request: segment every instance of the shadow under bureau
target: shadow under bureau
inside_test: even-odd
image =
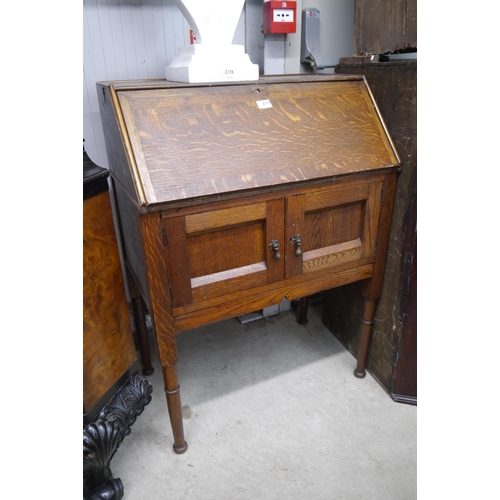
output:
[[[183,453],[187,447],[184,437],[177,370],[176,333],[278,304],[284,296],[291,300],[363,279],[364,308],[360,326],[360,344],[355,375],[363,377],[377,299],[381,293],[399,158],[364,77],[360,76],[298,75],[262,78],[254,83],[187,84],[155,80],[99,82],[97,88],[131,297],[142,297],[150,312],[156,335],[176,453]]]

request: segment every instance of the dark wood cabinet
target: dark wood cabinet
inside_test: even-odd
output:
[[[360,348],[355,374],[362,378],[365,374],[364,362],[376,304],[382,285],[399,158],[364,77],[356,76],[301,75],[288,77],[267,77],[252,83],[198,85],[168,82],[161,80],[102,82],[98,84],[102,118],[127,270],[134,291],[144,299],[154,323],[176,453],[183,453],[187,447],[183,431],[177,367],[176,333],[281,303],[283,296],[291,300],[357,281],[362,281],[365,309],[360,328]]]
[[[84,152],[83,173],[83,359],[83,402],[84,424],[90,422],[130,376],[138,369],[138,365],[125,292],[108,187],[108,171],[96,166]]]
[[[354,23],[354,33],[355,55],[358,56],[399,52],[415,52],[417,48],[417,0],[362,0],[355,0]]]
[[[417,404],[417,331],[416,327],[417,303],[417,148],[417,61],[373,62],[370,58],[351,57],[342,59],[336,69],[337,74],[363,74],[367,80],[383,115],[388,129],[401,157],[402,171],[397,181],[388,256],[383,288],[375,319],[375,326],[366,367],[395,401]],[[358,284],[352,284],[340,290],[331,290],[324,294],[324,322],[347,349],[356,355],[358,348],[357,321],[362,312],[363,305]]]
[[[108,171],[94,164],[84,151],[83,156],[83,425],[83,496],[85,500],[111,498],[118,500],[123,497],[124,489],[121,479],[113,477],[110,468],[110,461],[126,435],[130,434],[130,428],[151,400],[152,385],[136,373],[139,367],[131,327],[108,188]]]

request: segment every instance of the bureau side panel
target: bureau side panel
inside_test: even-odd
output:
[[[151,304],[147,276],[146,264],[141,232],[140,221],[141,215],[133,201],[129,197],[121,185],[117,184],[112,178],[114,189],[115,199],[120,230],[120,234],[127,271],[133,278],[148,306]]]
[[[109,87],[105,85],[97,84],[98,99],[100,107],[100,112],[110,172],[112,173],[116,181],[121,184],[130,197],[137,202],[136,190],[134,184],[131,174],[118,124],[117,118],[110,94]]]

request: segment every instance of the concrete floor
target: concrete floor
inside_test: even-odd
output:
[[[178,364],[187,452],[181,456],[174,453],[160,366],[154,353],[155,372],[149,379],[153,386],[153,399],[133,426],[111,462],[113,477],[122,479],[125,489],[124,500],[216,500],[306,500],[411,500],[417,498],[417,407],[394,402],[379,384],[369,375],[364,379],[354,378],[355,360],[321,322],[321,303],[309,308],[309,323],[305,326],[298,325],[294,310],[243,325],[236,318],[178,335],[179,360]]]

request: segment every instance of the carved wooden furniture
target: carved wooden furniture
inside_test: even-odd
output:
[[[361,338],[356,375],[362,378],[376,302],[380,294],[399,159],[364,77],[304,75],[283,77],[264,77],[256,83],[198,85],[173,83],[162,80],[103,82],[97,84],[102,121],[121,229],[126,266],[134,287],[146,302],[154,323],[176,453],[183,453],[187,447],[184,437],[176,363],[177,359],[176,333],[278,304],[284,296],[290,300],[363,279],[365,304],[360,331]]]
[[[108,188],[108,171],[94,164],[84,152],[83,173],[83,392],[84,424],[89,422],[97,415],[125,381],[139,369],[134,343],[121,268]]]
[[[123,485],[120,479],[113,478],[109,466],[109,462],[123,439],[130,431],[130,427],[151,399],[152,386],[149,382],[136,374],[139,369],[130,322],[108,189],[108,171],[95,165],[84,151],[83,156],[83,415],[83,459],[84,499],[92,500],[113,498],[119,500],[123,495]]]
[[[124,491],[123,483],[120,478],[114,478],[110,469],[110,462],[123,440],[131,431],[131,427],[144,409],[151,402],[152,386],[146,378],[136,374],[129,378],[126,382],[100,412],[98,417],[84,427],[83,432],[83,492],[84,500],[119,500],[123,497]]]

